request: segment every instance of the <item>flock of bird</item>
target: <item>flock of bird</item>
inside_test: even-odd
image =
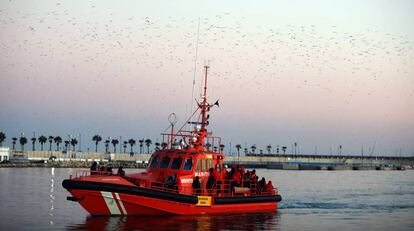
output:
[[[0,73],[2,82],[14,82],[12,78],[23,79],[29,85],[39,84],[39,77],[49,70],[50,78],[58,78],[63,84],[81,80],[92,88],[94,83],[101,87],[102,81],[126,91],[122,98],[143,89],[145,83],[152,90],[149,97],[160,97],[166,102],[170,96],[159,93],[167,89],[172,95],[181,94],[181,89],[192,85],[196,49],[198,50],[197,69],[196,76],[201,78],[202,67],[207,59],[212,67],[211,74],[215,79],[212,90],[223,94],[229,89],[238,89],[242,92],[247,90],[259,97],[264,91],[274,97],[278,89],[286,88],[277,84],[285,84],[296,90],[310,89],[323,92],[328,96],[333,93],[335,83],[348,90],[343,97],[343,103],[348,104],[355,100],[355,94],[368,96],[379,91],[392,92],[394,80],[408,86],[403,94],[412,101],[414,96],[414,64],[413,38],[407,35],[373,29],[351,30],[338,25],[325,26],[309,24],[297,25],[286,25],[281,22],[256,25],[248,16],[237,18],[227,11],[211,17],[202,17],[198,18],[174,15],[122,15],[97,5],[84,5],[82,11],[78,12],[72,8],[66,8],[64,3],[57,2],[50,10],[40,11],[7,7],[5,2],[0,9]],[[12,92],[20,87],[10,85],[3,85],[2,90]]]

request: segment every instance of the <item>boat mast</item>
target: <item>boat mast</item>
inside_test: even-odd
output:
[[[207,104],[207,82],[208,70],[209,66],[207,64],[205,67],[204,65],[205,71],[205,81],[204,86],[203,101],[201,106],[202,116],[202,129],[203,131],[207,130],[205,128],[207,124],[207,118],[206,114],[208,105]]]
[[[202,97],[202,102],[198,104],[198,105],[201,110],[201,126],[200,130],[196,130],[197,136],[197,138],[195,142],[194,141],[194,146],[197,151],[203,151],[205,146],[204,141],[205,137],[207,136],[207,132],[206,127],[208,122],[207,121],[207,113],[208,109],[207,96],[207,82],[208,70],[209,66],[207,65],[205,66],[204,67],[205,71],[204,82],[204,91]]]

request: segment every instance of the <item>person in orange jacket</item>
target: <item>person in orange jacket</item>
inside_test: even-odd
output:
[[[266,192],[273,192],[274,186],[273,188],[272,181],[269,181],[266,185]]]

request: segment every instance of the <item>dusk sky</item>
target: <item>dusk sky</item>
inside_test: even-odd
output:
[[[366,155],[369,148],[374,148],[373,155],[414,155],[414,1],[204,1],[0,1],[0,128],[7,136],[6,145],[11,146],[11,138],[24,132],[28,138],[41,135],[59,135],[66,139],[69,135],[82,134],[82,149],[93,148],[92,135],[99,134],[104,138],[111,137],[160,139],[159,134],[168,127],[168,115],[175,111],[181,124],[190,113],[191,104],[199,94],[203,65],[208,61],[210,66],[209,85],[209,102],[220,101],[220,107],[212,109],[209,129],[222,138],[227,147],[240,143],[249,147],[253,144],[264,150],[267,144],[291,147],[295,141],[299,144],[301,152],[313,154],[317,145],[319,154],[337,153],[338,146],[343,145],[343,154],[360,154],[363,144]],[[198,21],[200,25],[197,61],[195,65]],[[191,94],[195,66],[196,83],[193,99]]]

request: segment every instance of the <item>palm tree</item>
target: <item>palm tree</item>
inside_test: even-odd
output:
[[[105,153],[108,153],[108,149],[110,141],[108,138],[106,141],[105,139]]]
[[[15,150],[15,146],[17,141],[17,139],[18,138],[14,137],[12,139],[12,150],[14,151]]]
[[[59,146],[61,142],[62,144],[62,138],[60,136],[56,136],[55,138],[54,136],[54,141],[56,144],[56,151],[59,151]]]
[[[145,144],[147,147],[147,153],[149,154],[150,153],[149,148],[152,143],[152,140],[151,139],[147,139],[145,140]]]
[[[156,149],[157,151],[161,149],[158,147],[160,147],[160,143],[158,142],[155,143]]]
[[[116,145],[119,144],[119,140],[117,139],[112,139],[111,142],[114,148],[114,153],[116,153]]]
[[[143,153],[143,147],[144,139],[140,139],[139,141],[140,145],[139,143],[140,150],[140,153]]]
[[[161,145],[162,149],[166,149],[168,146],[168,144],[166,142],[162,142]]]
[[[37,139],[35,138],[37,137],[33,137],[31,138],[32,144],[32,151],[35,151],[35,143]]]
[[[297,152],[297,142],[294,142],[294,153],[296,156]]]
[[[72,138],[70,141],[71,146],[73,147],[72,151],[75,151],[75,146],[78,144],[78,140],[76,138]]]
[[[65,146],[65,151],[67,152],[68,151],[68,147],[70,142],[69,140],[65,140],[64,142]]]
[[[95,143],[96,147],[95,152],[97,152],[99,142],[103,141],[102,140],[102,137],[101,136],[96,134],[97,135],[94,135],[92,139]]]
[[[38,139],[38,141],[41,145],[41,151],[43,151],[43,144],[47,142],[47,138],[43,135],[41,135]]]
[[[270,154],[272,146],[269,144],[268,146],[267,144],[267,148],[266,146],[268,153],[269,154]]]
[[[49,149],[50,152],[52,149],[52,145],[54,137],[53,136],[49,136],[48,139],[50,144]]]
[[[6,138],[6,137],[5,133],[1,132],[0,133],[0,147],[2,147],[2,144]]]
[[[24,149],[24,146],[27,142],[27,138],[23,136],[21,138],[20,136],[19,142],[21,146],[21,150],[23,153]]]
[[[255,146],[257,145],[252,145],[251,148],[253,154],[255,154],[255,151],[257,147]]]
[[[131,153],[133,153],[133,147],[136,143],[136,140],[132,139],[129,139],[128,142],[130,146],[131,150]]]
[[[123,143],[124,153],[126,153],[126,149],[127,147],[128,141],[124,141]]]
[[[248,148],[244,148],[244,152],[246,156],[248,153]]]
[[[242,146],[239,144],[238,144],[235,146],[238,154],[239,157],[240,155],[240,150]]]
[[[283,155],[284,154],[285,154],[287,147],[286,146],[282,146]]]
[[[225,145],[224,144],[220,144],[219,147],[220,153],[222,153],[225,147]]]
[[[276,153],[279,154],[279,145],[277,145],[276,149]]]

